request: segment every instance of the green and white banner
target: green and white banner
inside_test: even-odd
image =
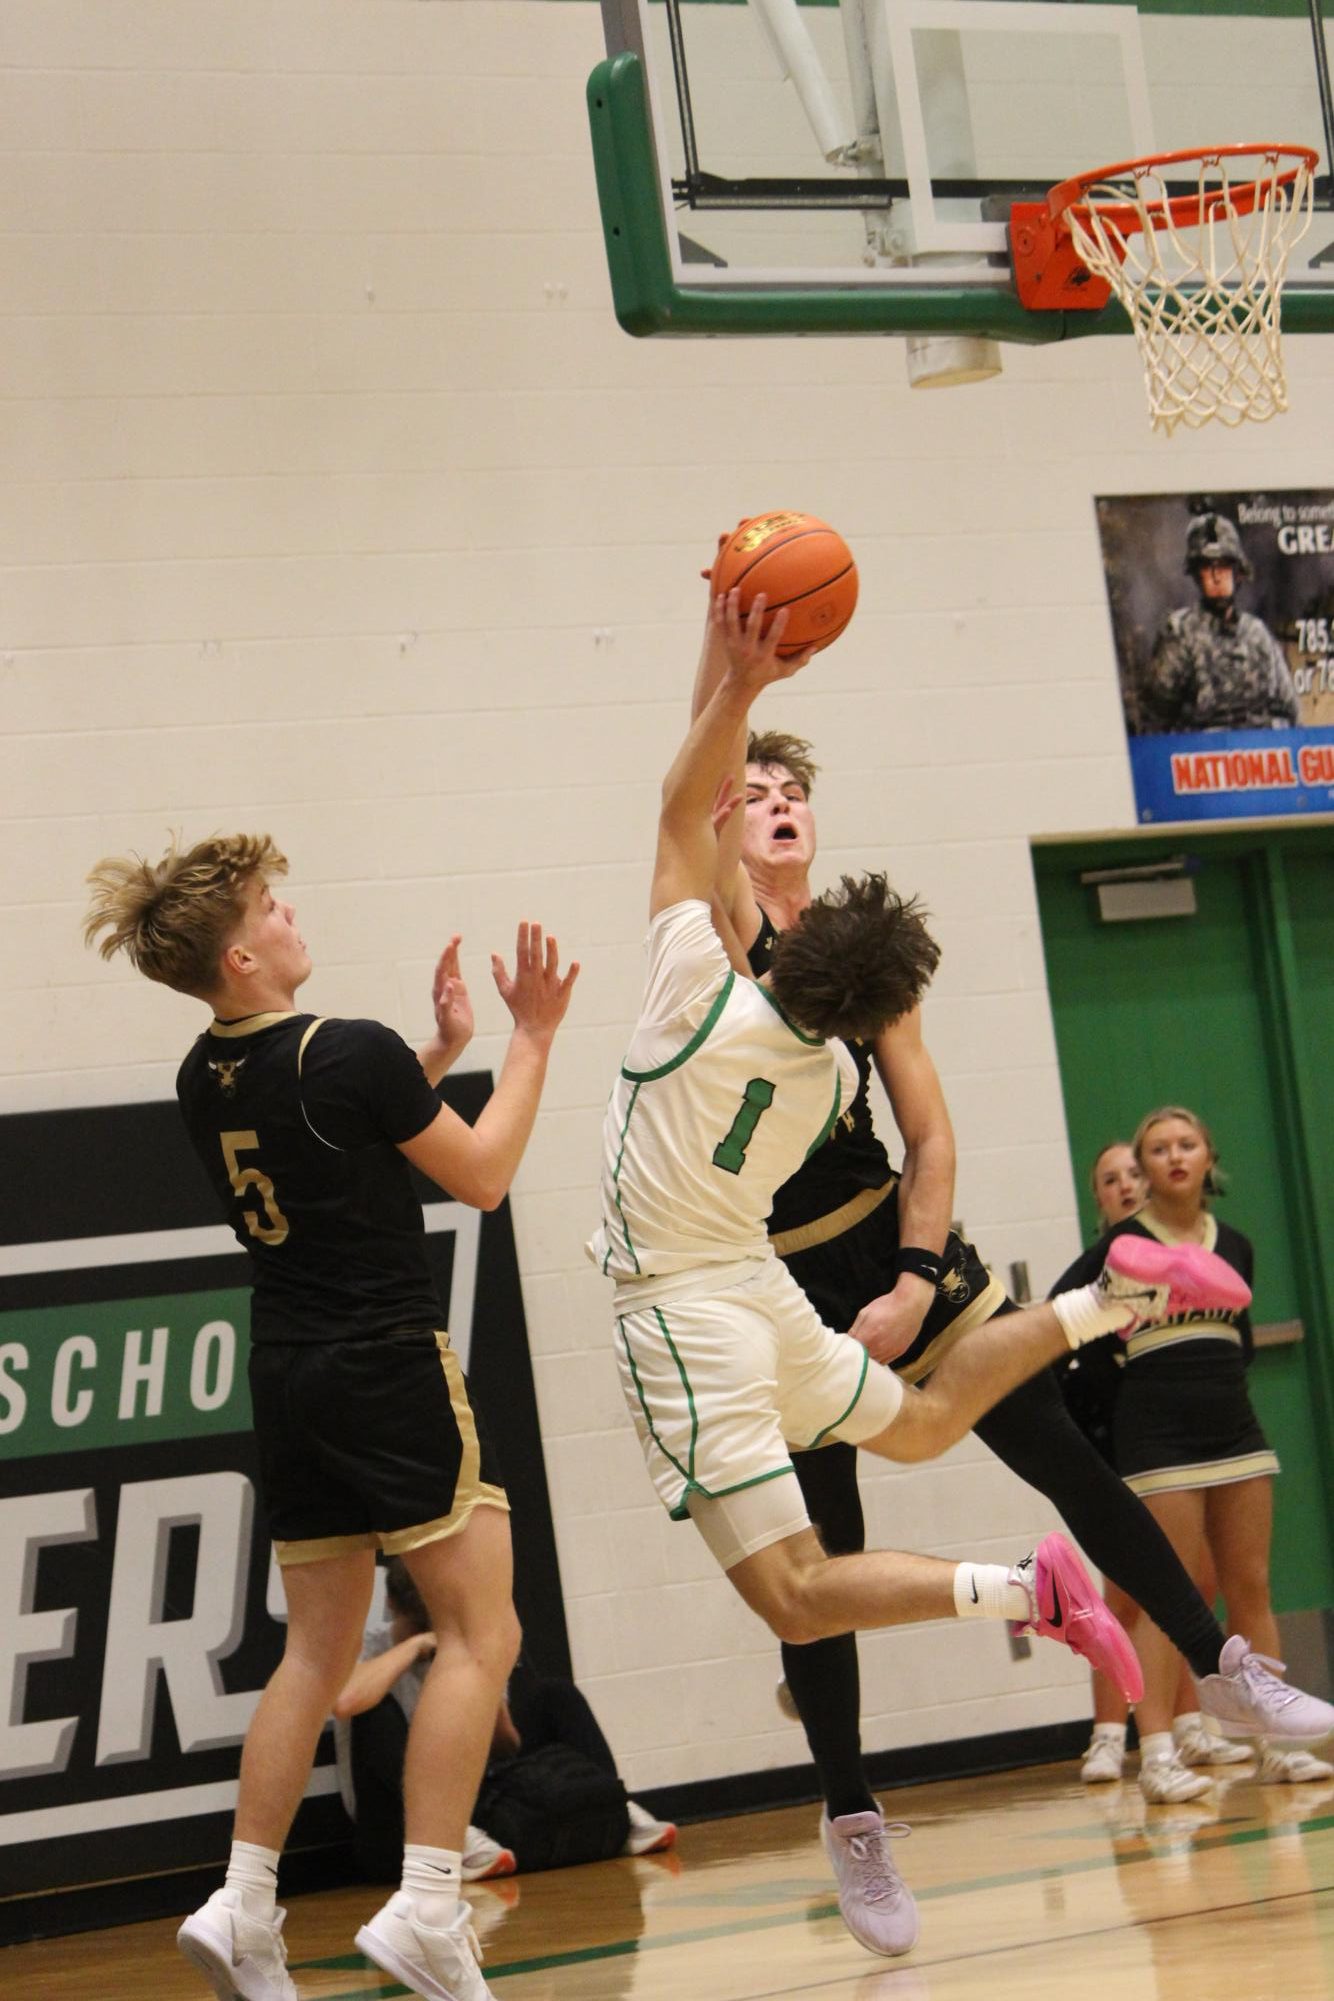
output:
[[[24,1935],[23,1900],[59,1888],[155,1875],[225,1857],[241,1742],[258,1697],[282,1650],[285,1612],[258,1491],[247,1382],[249,1322],[248,1261],[216,1214],[215,1197],[189,1147],[174,1102],[0,1117],[0,1145],[11,1195],[0,1213],[0,1876],[8,1892],[2,1936]],[[509,1208],[482,1216],[421,1183],[429,1251],[447,1321],[499,1453],[514,1509],[517,1590],[529,1656],[550,1672],[568,1671],[568,1651]],[[305,1845],[336,1841],[343,1831],[329,1737],[325,1737],[296,1834]],[[472,1120],[491,1090],[489,1075],[445,1079],[441,1095]]]

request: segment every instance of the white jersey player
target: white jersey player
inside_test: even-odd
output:
[[[904,1386],[849,1335],[826,1328],[769,1247],[765,1226],[774,1189],[827,1132],[853,1076],[839,1038],[870,1037],[917,1002],[939,956],[918,911],[872,875],[814,902],[778,940],[763,989],[734,978],[708,919],[718,865],[718,800],[742,765],[748,708],[763,688],[805,667],[809,655],[781,659],[782,611],[765,634],[763,597],[742,623],[736,592],[713,605],[710,640],[727,662],[664,781],[652,894],[647,998],[604,1125],[603,1217],[588,1250],[616,1285],[617,1346],[623,1387],[658,1494],[675,1517],[688,1514],[743,1597],[781,1638],[799,1643],[842,1631],[953,1615],[1005,1617],[1073,1644],[1129,1689],[1140,1686],[1132,1648],[1103,1607],[1070,1546],[1057,1536],[1016,1570],[881,1551],[828,1559],[811,1529],[788,1450],[839,1437],[897,1461],[930,1459],[957,1441],[999,1397],[1074,1344],[1139,1324],[1152,1298],[1208,1294],[1221,1275],[1195,1247],[1065,1296],[977,1331],[945,1358],[924,1390]]]
[[[648,936],[648,983],[639,1022],[611,1099],[605,1126],[602,1178],[603,1227],[593,1241],[597,1263],[618,1285],[618,1299],[663,1294],[652,1282],[682,1271],[769,1255],[767,1221],[777,1177],[824,1142],[857,1088],[857,1068],[844,1042],[815,1039],[791,1022],[764,988],[733,971],[705,901],[687,899],[656,914]]]

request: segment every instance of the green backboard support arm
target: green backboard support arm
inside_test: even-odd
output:
[[[587,95],[597,186],[616,317],[633,336],[894,335],[970,335],[1021,344],[1046,344],[1068,338],[1129,333],[1129,322],[1115,302],[1100,310],[1035,312],[1021,306],[1006,277],[993,286],[931,284],[862,286],[816,285],[682,287],[673,275],[646,84],[640,56],[627,50],[598,63],[588,80]],[[1334,287],[1302,287],[1289,281],[1283,293],[1282,328],[1289,333],[1334,332]]]

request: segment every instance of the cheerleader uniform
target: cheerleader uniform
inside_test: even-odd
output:
[[[1113,1461],[1128,1486],[1141,1496],[1228,1484],[1277,1474],[1280,1464],[1264,1435],[1249,1398],[1244,1374],[1254,1347],[1248,1312],[1189,1311],[1141,1328],[1127,1343],[1112,1427]],[[1055,1291],[1093,1281],[1101,1268],[1111,1239],[1127,1232],[1167,1242],[1175,1240],[1161,1225],[1141,1213],[1113,1227],[1065,1273]],[[1254,1255],[1248,1238],[1207,1213],[1203,1247],[1219,1254],[1250,1283]]]

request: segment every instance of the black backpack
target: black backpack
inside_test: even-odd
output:
[[[489,1767],[472,1816],[476,1825],[514,1853],[519,1871],[539,1870],[608,1859],[622,1852],[629,1830],[627,1795],[620,1779],[568,1744],[550,1742]]]

